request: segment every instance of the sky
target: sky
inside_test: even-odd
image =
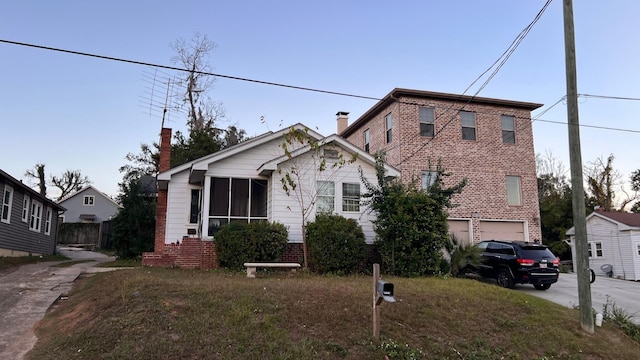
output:
[[[462,94],[474,80],[495,62],[544,6],[545,0],[514,1],[510,0],[477,1],[471,0],[382,2],[377,0],[269,1],[154,1],[130,1],[6,1],[0,13],[0,39],[169,66],[175,53],[169,45],[179,39],[190,40],[196,32],[205,35],[217,45],[208,60],[215,74],[382,99],[395,87],[458,94]],[[156,110],[164,104],[168,78],[178,75],[175,71],[59,52],[0,42],[0,169],[25,182],[24,172],[43,162],[48,175],[60,175],[67,170],[81,170],[101,192],[116,196],[126,153],[139,153],[141,144],[158,141],[163,114]],[[554,0],[505,64],[478,96],[545,104],[532,113],[535,151],[540,154],[550,153],[569,172],[569,157],[566,102],[560,101],[566,93],[562,0]],[[638,1],[620,0],[614,2],[574,1],[578,93],[611,97],[640,98]],[[218,127],[237,126],[253,136],[301,122],[327,136],[336,132],[336,112],[347,111],[352,123],[377,101],[217,77],[208,96],[225,105],[226,119]],[[582,164],[615,155],[614,167],[625,179],[640,166],[634,147],[640,139],[640,101],[580,96],[579,106]],[[186,116],[170,110],[164,124],[176,131],[186,131]],[[465,94],[474,96],[487,75]],[[51,184],[49,196],[56,196]]]

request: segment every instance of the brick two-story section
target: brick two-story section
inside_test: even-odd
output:
[[[536,170],[531,119],[531,111],[542,106],[542,104],[396,88],[349,126],[347,113],[338,113],[338,134],[369,153],[385,149],[387,163],[399,169],[404,182],[416,181],[419,186],[428,182],[438,160],[441,159],[444,168],[453,175],[443,180],[445,186],[454,184],[467,177],[468,183],[461,194],[455,196],[453,201],[457,206],[449,210],[449,229],[459,240],[476,242],[488,239],[519,240],[532,241],[541,239]]]

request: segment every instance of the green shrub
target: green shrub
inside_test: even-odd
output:
[[[221,227],[215,236],[216,250],[219,262],[221,266],[232,269],[242,269],[245,262],[256,262],[277,261],[281,257],[285,250],[287,242],[288,232],[285,226],[280,223],[259,222],[245,223],[232,222]]]
[[[359,268],[366,255],[366,247],[364,234],[359,224],[354,219],[348,219],[338,215],[326,214],[321,214],[316,217],[315,221],[308,224],[306,228],[306,236],[307,242],[312,259],[311,264],[311,268],[315,271],[322,273],[349,274],[356,272]]]
[[[476,268],[481,265],[482,261],[480,248],[472,244],[461,244],[460,241],[455,238],[452,234],[449,241],[445,248],[450,255],[449,262],[451,275],[456,276],[464,275],[465,268],[469,267]]]

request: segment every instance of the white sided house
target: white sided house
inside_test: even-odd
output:
[[[589,266],[598,276],[612,276],[617,278],[636,281],[640,280],[640,213],[608,212],[596,210],[586,217]],[[573,258],[576,259],[575,236],[575,228],[570,228],[566,234],[570,236],[570,242]],[[573,271],[576,272],[576,264],[574,260]]]
[[[376,184],[375,160],[373,156],[359,149],[343,138],[336,135],[325,137],[300,124],[275,132],[269,132],[226,149],[165,171],[161,171],[157,178],[159,190],[154,253],[146,253],[143,258],[144,265],[207,268],[216,267],[214,236],[220,226],[230,222],[270,221],[283,223],[289,231],[288,245],[282,261],[299,261],[302,257],[302,221],[313,221],[317,211],[327,211],[357,220],[363,229],[367,243],[373,243],[375,236],[372,223],[373,215],[361,203],[360,198],[365,189],[360,177],[360,171],[369,182]],[[300,144],[289,144],[287,153],[283,148],[286,134],[293,130],[309,137],[318,147]],[[297,186],[287,194],[281,180],[288,175],[294,180]],[[161,167],[170,146],[165,145],[167,134],[163,133],[161,148]],[[400,173],[395,169],[386,165],[386,176],[397,177]],[[317,170],[323,158],[326,163],[325,171]],[[332,167],[343,160],[345,165]],[[166,191],[166,208],[162,203]],[[196,259],[186,254],[197,254]]]

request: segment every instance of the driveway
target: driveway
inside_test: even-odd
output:
[[[633,281],[615,279],[606,277],[598,276],[595,281],[591,286],[592,307],[598,312],[602,313],[604,304],[607,302],[608,295],[610,303],[614,303],[617,307],[622,309],[628,314],[633,316],[633,321],[640,324],[640,283]],[[546,299],[551,301],[572,308],[579,306],[577,276],[575,273],[561,273],[558,282],[552,285],[550,289],[543,291],[536,290],[530,285],[517,285],[516,289],[523,292]]]
[[[97,264],[115,259],[103,254],[66,248],[59,248],[57,252],[73,259],[92,261],[65,267],[53,267],[61,262],[47,262],[25,265],[0,274],[0,313],[4,315],[0,319],[0,359],[21,359],[33,347],[37,339],[33,331],[33,326],[43,317],[50,306],[58,299],[69,292],[74,281],[84,272],[88,272],[110,270],[106,268],[92,268]]]

